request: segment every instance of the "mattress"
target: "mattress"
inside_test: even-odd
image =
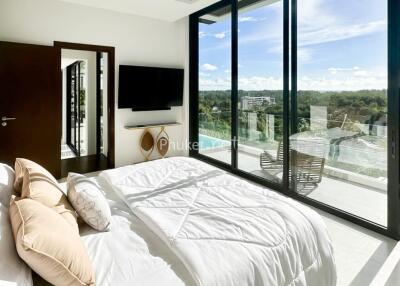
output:
[[[318,214],[306,206],[273,191],[251,183],[195,159],[183,157],[175,157],[138,164],[105,171],[101,175],[126,203],[134,214],[139,217],[146,226],[156,234],[183,263],[196,284],[202,286],[219,286],[304,285],[327,286],[336,284],[336,269],[334,261],[332,245],[324,223]]]
[[[80,234],[86,247],[95,272],[96,281],[96,285],[137,285],[146,286],[163,285],[168,286],[195,285],[185,267],[173,253],[140,219],[136,217],[126,205],[115,193],[112,187],[109,186],[105,180],[99,177],[94,178],[101,185],[110,206],[112,215],[111,224],[111,228],[109,232],[98,232],[86,225],[80,227]]]

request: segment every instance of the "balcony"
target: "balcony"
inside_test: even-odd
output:
[[[387,226],[387,212],[386,145],[386,136],[357,135],[344,132],[336,128],[332,128],[318,134],[308,131],[299,133],[290,137],[291,149],[304,152],[314,157],[315,147],[312,142],[316,138],[324,137],[325,163],[323,167],[321,181],[315,184],[299,184],[296,191],[300,194],[384,226]],[[282,169],[266,170],[260,166],[260,154],[266,152],[277,155],[278,145],[276,141],[264,142],[261,147],[259,141],[239,139],[238,152],[238,169],[271,181],[280,182],[282,177]],[[200,153],[220,161],[230,164],[231,153],[230,142],[206,135],[200,135]],[[339,145],[333,140],[326,140],[330,135],[342,138]],[[304,142],[310,142],[305,148]]]

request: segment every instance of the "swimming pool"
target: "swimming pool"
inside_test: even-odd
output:
[[[216,138],[205,135],[199,134],[199,150],[203,150],[210,149],[218,148],[222,147],[229,146],[231,145],[229,141]]]

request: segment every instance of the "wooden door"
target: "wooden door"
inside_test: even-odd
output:
[[[35,161],[47,168],[55,177],[60,177],[61,152],[61,101],[62,97],[61,60],[61,49],[54,47],[4,42],[0,42],[0,162],[14,165],[15,158],[22,157]]]

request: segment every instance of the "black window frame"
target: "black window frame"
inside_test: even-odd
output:
[[[388,87],[387,91],[388,101],[388,174],[387,197],[387,228],[381,225],[335,207],[307,197],[299,195],[295,190],[295,186],[288,179],[290,164],[294,164],[289,159],[289,135],[296,133],[297,119],[296,115],[297,97],[297,0],[283,0],[284,18],[283,28],[284,36],[283,43],[284,53],[283,62],[284,66],[283,71],[284,76],[283,125],[284,158],[283,179],[282,184],[273,183],[251,174],[242,171],[237,168],[237,150],[238,146],[236,138],[238,127],[238,109],[237,105],[238,87],[238,10],[241,6],[255,2],[254,0],[223,0],[190,15],[189,20],[189,134],[189,156],[193,157],[230,172],[236,175],[267,187],[309,205],[368,229],[400,241],[400,162],[399,158],[400,106],[400,1],[394,0],[388,0]],[[227,6],[231,8],[232,56],[232,90],[231,95],[232,109],[232,158],[230,165],[199,153],[198,149],[199,133],[198,100],[199,90],[199,18],[204,15]],[[289,81],[292,84],[289,91]]]

